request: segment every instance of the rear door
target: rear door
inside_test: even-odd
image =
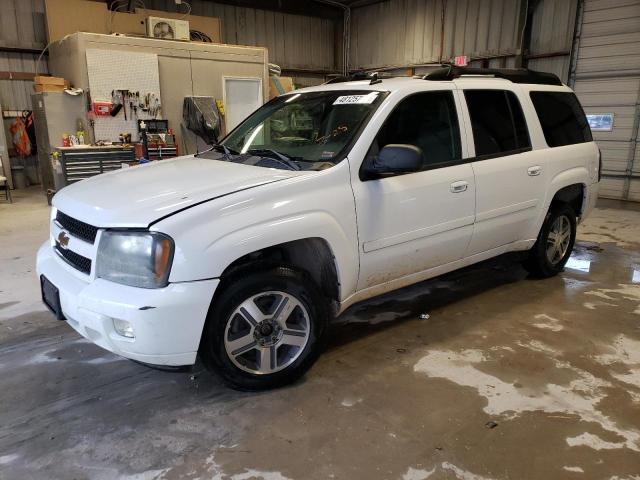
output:
[[[472,134],[468,136],[469,150],[475,151],[472,164],[476,182],[476,217],[474,231],[466,256],[473,255],[524,239],[537,219],[540,206],[544,198],[546,173],[544,156],[538,152],[532,151],[529,133],[520,98],[513,91],[497,88],[464,88],[461,93],[465,101]]]

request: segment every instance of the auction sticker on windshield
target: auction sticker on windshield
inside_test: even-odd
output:
[[[374,102],[377,97],[379,92],[372,92],[366,95],[347,95],[338,97],[333,103],[333,105],[356,104],[370,104]]]

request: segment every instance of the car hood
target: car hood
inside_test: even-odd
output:
[[[107,173],[67,186],[54,196],[53,205],[69,216],[98,227],[146,227],[157,220],[194,205],[239,191],[282,180],[308,172],[280,170],[188,156],[136,166]]]

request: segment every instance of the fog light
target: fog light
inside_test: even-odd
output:
[[[125,320],[117,319],[113,319],[114,328],[119,335],[129,338],[135,338],[133,327],[131,323]]]

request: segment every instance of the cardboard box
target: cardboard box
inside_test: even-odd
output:
[[[275,97],[294,90],[295,89],[292,77],[270,76],[269,79],[269,100]]]
[[[34,84],[47,85],[56,85],[63,86],[66,84],[65,79],[60,77],[46,76],[34,76]]]
[[[60,93],[64,92],[66,86],[62,85],[40,84],[34,84],[34,91],[39,93],[44,92],[56,92]]]

